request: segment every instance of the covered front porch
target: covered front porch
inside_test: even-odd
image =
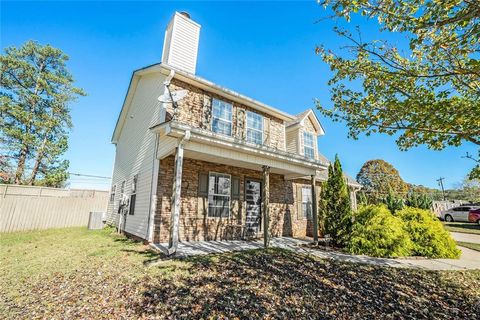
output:
[[[318,172],[326,170],[327,165],[317,160],[308,160],[300,156],[264,146],[255,145],[175,122],[169,122],[155,129],[160,137],[157,152],[157,158],[160,162],[160,181],[159,186],[163,186],[159,193],[161,219],[155,219],[162,225],[153,232],[165,232],[168,227],[168,254],[174,253],[180,245],[180,241],[217,240],[217,232],[213,238],[207,226],[221,221],[224,216],[222,210],[228,211],[224,218],[232,232],[230,240],[244,238],[246,233],[254,230],[254,236],[263,236],[263,246],[268,246],[272,235],[286,235],[277,224],[285,224],[285,219],[297,221],[302,203],[302,195],[296,194],[297,184],[308,187],[310,220],[314,240],[318,237],[316,207],[318,192]],[[224,194],[228,194],[228,208],[213,208],[220,209],[220,213],[212,212],[212,203],[218,201]],[[226,181],[228,187],[219,191],[214,188]],[[261,221],[260,225],[255,225],[254,221]],[[195,233],[198,228],[202,234]],[[167,239],[161,236],[159,241]]]
[[[240,240],[233,240],[229,241],[203,241],[179,242],[175,256],[179,258],[202,255],[223,253],[264,248],[263,240],[254,240],[250,241]],[[270,239],[270,246],[273,247],[295,251],[302,250],[306,252],[307,248],[303,249],[302,245],[309,243],[309,240],[289,237],[274,237]],[[170,252],[168,251],[169,245],[168,243],[162,243],[160,244],[152,244],[151,247],[155,250],[167,255]]]

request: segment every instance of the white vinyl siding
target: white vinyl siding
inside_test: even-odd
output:
[[[117,142],[112,184],[117,186],[114,201],[108,206],[107,215],[107,223],[118,225],[118,205],[122,195],[120,191],[122,181],[127,181],[123,191],[129,196],[131,195],[133,179],[134,175],[138,174],[138,179],[136,190],[134,215],[129,215],[126,220],[125,231],[144,239],[147,237],[149,217],[151,202],[151,193],[154,162],[155,141],[155,134],[148,129],[152,126],[158,124],[160,104],[157,99],[164,89],[163,84],[164,76],[157,74],[141,76],[137,85],[132,85],[131,90],[135,90],[122,131]]]
[[[190,73],[195,74],[200,30],[200,26],[192,20],[185,17],[176,12],[169,24],[165,33],[164,45],[162,57],[162,62]]]
[[[246,125],[246,141],[260,145],[263,144],[263,139],[264,121],[263,116],[253,112],[247,110],[246,116],[247,114],[246,120],[247,118]]]
[[[232,104],[217,99],[213,99],[212,106],[212,132],[218,133],[230,136],[232,135]]]
[[[208,198],[208,216],[218,218],[225,218],[230,216],[230,209],[231,187],[231,176],[226,174],[210,172],[209,175]]]
[[[305,131],[303,133],[303,146],[304,156],[309,159],[314,159],[315,157],[314,137],[312,133]]]

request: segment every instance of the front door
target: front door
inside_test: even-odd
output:
[[[246,217],[245,232],[247,236],[253,236],[257,234],[261,229],[261,182],[254,180],[249,180],[247,179],[245,183],[246,210]]]

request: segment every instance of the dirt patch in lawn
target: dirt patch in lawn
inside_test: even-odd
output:
[[[36,265],[31,277],[24,275],[29,264],[16,264],[14,259],[2,260],[2,268],[20,267],[19,273],[10,272],[0,282],[0,318],[14,319],[23,318],[102,318],[106,319],[127,318],[195,319],[202,318],[291,318],[314,319],[413,318],[477,319],[480,295],[480,271],[457,272],[438,272],[385,268],[323,260],[278,249],[258,250],[194,257],[181,260],[160,260],[151,267],[146,267],[147,262],[159,259],[147,247],[124,240],[107,232],[96,234],[100,239],[89,241],[90,233],[82,231],[74,235],[64,233],[64,242],[83,240],[83,254],[77,252],[78,258],[46,260],[42,263],[38,257],[30,256]],[[55,248],[57,255],[65,255],[61,245]],[[42,246],[36,248],[48,256],[49,249]],[[10,252],[15,255],[15,244],[10,244]],[[29,252],[20,255],[28,260]]]

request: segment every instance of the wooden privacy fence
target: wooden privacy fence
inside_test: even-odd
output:
[[[0,232],[7,232],[79,226],[87,226],[89,217],[89,212],[94,211],[105,212],[107,207],[109,191],[64,189],[29,186],[10,185],[0,184]]]

